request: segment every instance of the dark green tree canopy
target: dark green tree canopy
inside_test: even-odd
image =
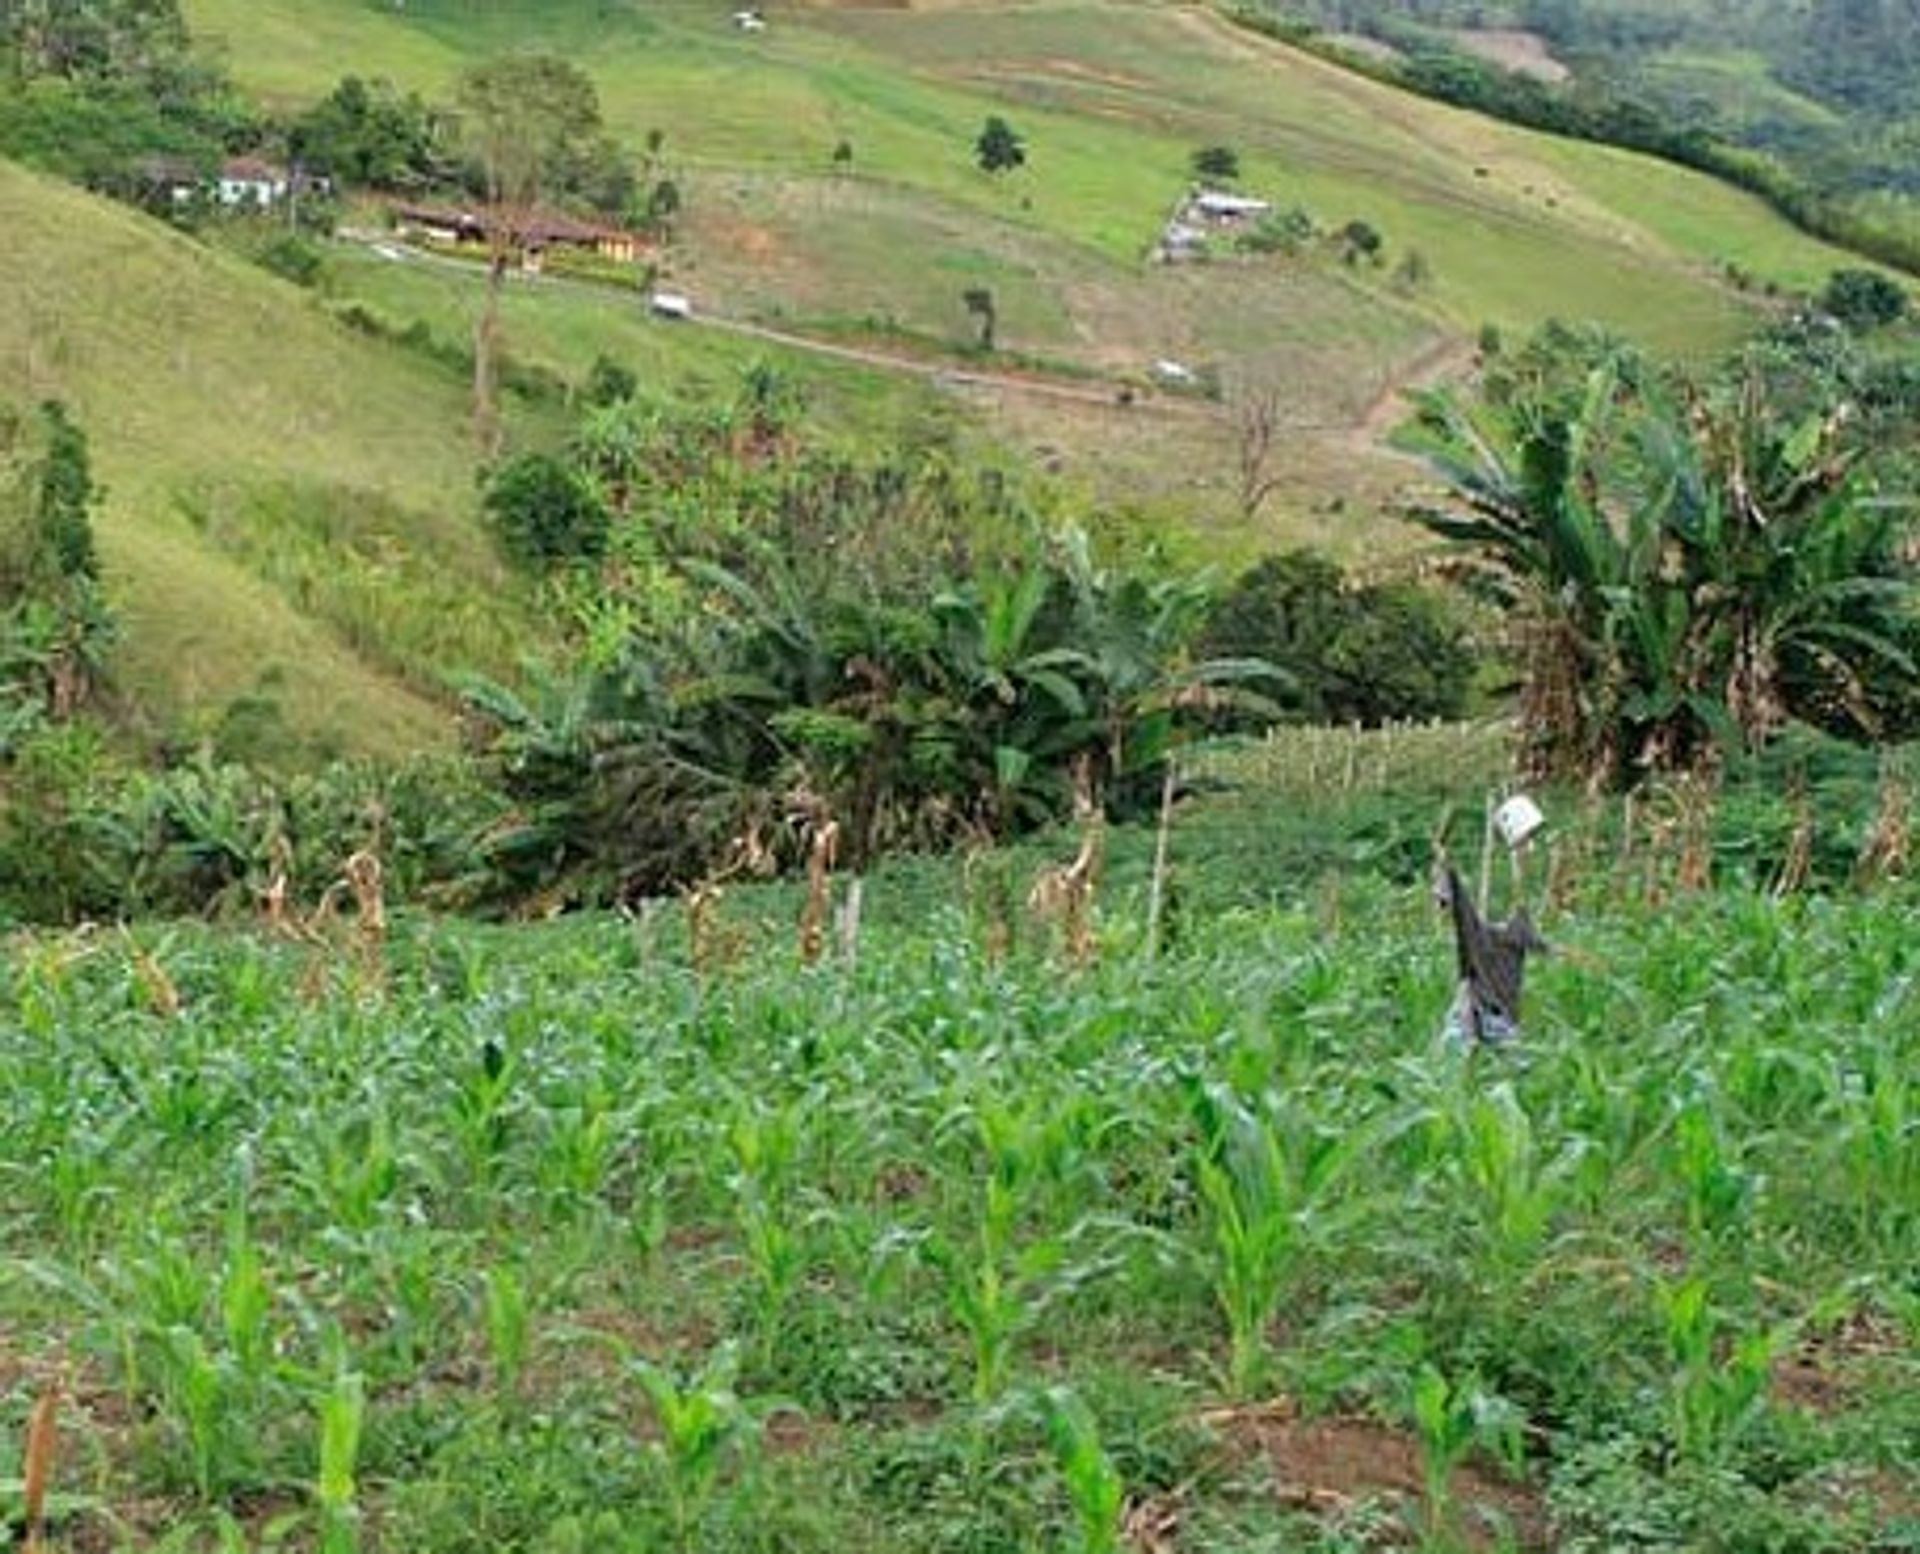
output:
[[[1218,144],[1200,148],[1192,154],[1192,168],[1197,178],[1214,182],[1230,182],[1238,179],[1241,171],[1238,152],[1230,146]]]
[[[529,212],[547,191],[568,186],[570,172],[601,140],[601,118],[597,91],[584,72],[570,61],[546,54],[514,54],[470,68],[460,79],[457,95],[462,143],[479,166],[488,199],[508,214]]]
[[[1267,557],[1239,576],[1211,608],[1199,646],[1208,656],[1228,660],[1260,660],[1275,666],[1285,676],[1272,695],[1277,710],[1290,719],[1306,722],[1375,725],[1392,721],[1457,717],[1464,709],[1476,665],[1460,615],[1432,591],[1405,584],[1354,585],[1338,564],[1316,551],[1300,550]]]
[[[1024,140],[1002,116],[992,115],[987,118],[975,144],[976,161],[982,170],[990,174],[996,174],[1022,167],[1028,158]]]
[[[352,185],[395,190],[424,184],[439,173],[446,135],[440,116],[415,93],[402,94],[390,81],[348,75],[317,105],[292,123],[288,136],[290,152],[305,165],[323,170]]]
[[[1857,268],[1834,271],[1819,298],[1821,308],[1849,328],[1864,333],[1896,322],[1907,314],[1910,304],[1908,293],[1900,284],[1881,272]]]
[[[483,503],[509,556],[538,571],[601,555],[606,549],[610,524],[609,510],[594,482],[572,465],[546,454],[532,453],[518,456],[502,466],[488,483]]]

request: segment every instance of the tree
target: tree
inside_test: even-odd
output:
[[[116,631],[102,593],[91,517],[102,495],[92,477],[88,438],[59,401],[48,401],[29,419],[0,410],[0,692],[0,711],[11,713],[23,704],[33,717],[71,718],[89,698],[104,674],[106,653]]]
[[[842,137],[835,145],[832,155],[832,164],[836,173],[844,174],[851,171],[854,160],[854,149],[850,140]]]
[[[1265,558],[1240,576],[1211,607],[1199,649],[1214,658],[1266,661],[1288,677],[1274,697],[1280,707],[1306,722],[1374,725],[1395,720],[1459,716],[1475,671],[1463,625],[1434,593],[1408,584],[1355,585],[1335,562],[1313,551],[1294,551]]]
[[[991,289],[984,287],[970,287],[963,292],[963,301],[968,313],[978,320],[980,350],[990,353],[994,350],[997,324],[997,310],[995,298]]]
[[[438,169],[442,128],[438,117],[417,94],[402,95],[390,82],[347,75],[328,96],[293,123],[288,134],[290,156],[304,166],[325,171],[342,183],[382,189],[416,188],[430,180]]]
[[[609,510],[594,482],[569,465],[547,454],[525,454],[508,461],[490,478],[483,501],[508,554],[522,564],[542,571],[570,561],[596,558],[605,552],[610,526]]]
[[[1240,163],[1237,151],[1228,145],[1210,145],[1196,150],[1190,160],[1196,178],[1211,182],[1234,182],[1240,177]]]
[[[1865,333],[1898,322],[1909,310],[1910,300],[1905,289],[1889,277],[1877,271],[1849,268],[1833,272],[1819,299],[1820,308],[1857,333]]]
[[[489,275],[483,314],[475,336],[474,405],[476,434],[484,452],[497,452],[500,436],[496,389],[500,301],[508,268],[546,189],[560,167],[598,139],[601,114],[592,81],[575,65],[551,55],[527,54],[499,58],[469,69],[460,80],[458,94],[463,141],[482,169],[488,205]]]
[[[1355,219],[1348,222],[1339,232],[1343,258],[1348,265],[1355,265],[1363,259],[1370,263],[1377,263],[1384,248],[1384,236],[1365,220]]]
[[[1428,397],[1422,419],[1450,497],[1414,517],[1459,547],[1463,569],[1502,611],[1522,666],[1520,721],[1532,775],[1618,783],[1648,771],[1696,769],[1739,747],[1759,747],[1793,719],[1873,738],[1912,705],[1915,675],[1906,517],[1859,473],[1864,451],[1842,406],[1831,401],[1787,409],[1748,360],[1729,379],[1670,393],[1630,357],[1598,359],[1579,382],[1522,387],[1506,406],[1468,408],[1445,396]]]
[[[1024,140],[1005,119],[998,115],[991,115],[986,120],[975,144],[976,161],[981,169],[990,174],[997,174],[1019,168],[1025,164],[1027,156]]]
[[[1280,391],[1275,384],[1261,382],[1242,385],[1231,397],[1230,412],[1235,439],[1237,506],[1242,519],[1253,520],[1280,485],[1282,479],[1276,466],[1282,424]]]
[[[603,352],[597,355],[591,367],[582,395],[589,407],[603,407],[632,399],[638,391],[638,379],[631,369]]]
[[[682,208],[682,198],[678,184],[671,179],[663,178],[654,184],[649,192],[645,214],[645,224],[650,231],[664,240],[670,239],[673,220]]]

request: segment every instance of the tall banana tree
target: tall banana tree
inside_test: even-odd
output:
[[[1906,511],[1861,475],[1847,406],[1830,404],[1791,418],[1776,411],[1758,374],[1740,373],[1729,385],[1671,395],[1653,382],[1628,380],[1603,361],[1577,396],[1548,391],[1509,407],[1467,407],[1439,395],[1422,408],[1428,450],[1446,492],[1412,516],[1455,546],[1466,570],[1508,611],[1522,665],[1521,721],[1533,776],[1619,780],[1646,769],[1692,768],[1736,746],[1756,747],[1794,717],[1867,737],[1878,733],[1888,707],[1911,697],[1915,670],[1907,649],[1913,580],[1905,563]]]
[[[1617,372],[1605,363],[1592,371],[1576,396],[1560,394],[1508,408],[1469,406],[1449,394],[1430,394],[1419,405],[1423,448],[1444,483],[1444,497],[1413,509],[1414,519],[1455,546],[1468,581],[1502,608],[1521,668],[1520,720],[1527,763],[1537,778],[1583,775],[1603,760],[1620,690],[1609,647],[1620,631],[1616,616],[1623,594],[1630,594],[1636,562],[1644,566],[1645,534],[1624,540],[1604,506],[1597,467],[1617,435],[1624,394]]]

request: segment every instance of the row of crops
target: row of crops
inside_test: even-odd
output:
[[[1383,881],[1189,918],[1156,961],[1139,954],[1132,897],[1105,902],[1099,963],[1075,971],[1031,941],[995,962],[954,891],[889,913],[880,879],[856,964],[796,965],[790,922],[731,909],[732,954],[696,976],[677,912],[502,930],[402,918],[374,967],[365,956],[183,928],[22,941],[0,977],[0,1524],[23,1517],[29,1416],[55,1396],[47,1546],[72,1549],[579,1550],[1325,1550],[1382,1547],[1885,1549],[1920,1547],[1920,957],[1907,895],[1777,901],[1747,890],[1594,907],[1547,925],[1574,953],[1541,963],[1522,1047],[1467,1056],[1439,1041],[1452,955],[1424,887]]]

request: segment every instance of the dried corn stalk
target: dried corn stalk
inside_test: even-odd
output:
[[[834,819],[822,817],[813,825],[808,851],[805,895],[798,927],[798,953],[802,965],[815,965],[824,953],[827,927],[832,915],[832,874],[837,861],[840,827]]]

